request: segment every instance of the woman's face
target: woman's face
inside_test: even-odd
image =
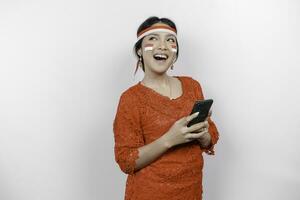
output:
[[[144,37],[143,41],[142,42],[141,48],[138,52],[142,54],[144,63],[145,71],[149,71],[149,70],[160,74],[166,72],[168,69],[174,62],[176,58],[177,48],[176,42],[176,38],[177,37],[172,34],[165,32],[154,32]]]

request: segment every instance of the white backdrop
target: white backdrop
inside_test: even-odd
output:
[[[114,160],[112,125],[120,93],[144,77],[141,69],[133,80],[136,59],[131,52],[136,38],[136,31],[141,22],[150,16],[168,17],[175,21],[178,28],[180,51],[179,59],[170,75],[190,75],[201,83],[206,97],[214,98],[213,117],[220,132],[220,137],[215,156],[205,155],[204,182],[204,200],[283,200],[300,200],[300,194],[300,148],[298,144],[300,129],[300,82],[298,78],[300,71],[300,2],[295,0],[217,0],[163,1],[159,0],[145,1],[91,1],[86,0],[18,1],[0,0],[0,7],[0,200],[95,200],[104,199],[123,200],[126,175],[121,172]]]

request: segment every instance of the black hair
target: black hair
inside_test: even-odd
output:
[[[171,20],[167,18],[159,18],[155,16],[150,16],[152,17],[147,18],[139,27],[137,31],[137,35],[142,31],[148,28],[157,23],[162,23],[167,25],[174,29],[177,33],[177,29],[175,23]],[[134,52],[137,58],[139,59],[140,56],[139,56],[137,52],[141,47],[142,42],[144,38],[144,37],[135,43],[134,48]],[[176,39],[177,50],[175,62],[177,60],[179,52],[179,48],[177,40]],[[142,69],[145,73],[144,62],[142,56],[141,57]]]

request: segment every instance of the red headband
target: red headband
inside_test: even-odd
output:
[[[137,41],[144,37],[145,36],[151,33],[156,32],[167,32],[172,34],[176,36],[177,36],[177,33],[175,29],[169,26],[165,25],[154,25],[150,27],[149,27],[142,31],[137,34]]]

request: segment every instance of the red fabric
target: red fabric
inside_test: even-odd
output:
[[[212,137],[212,141],[211,146],[207,149],[201,149],[197,140],[191,142],[174,146],[153,162],[140,170],[134,170],[136,158],[138,160],[138,148],[150,143],[165,134],[174,123],[176,121],[182,117],[190,114],[195,100],[204,99],[200,83],[188,76],[175,76],[180,80],[183,90],[183,94],[178,98],[171,100],[167,97],[160,94],[152,89],[141,84],[140,82],[124,91],[120,97],[113,125],[115,144],[114,150],[116,162],[124,173],[128,174],[126,182],[125,196],[124,200],[202,200],[202,178],[203,160],[202,151],[210,155],[214,154],[214,146],[217,142],[219,138],[218,131],[213,121],[209,118],[209,131]]]

